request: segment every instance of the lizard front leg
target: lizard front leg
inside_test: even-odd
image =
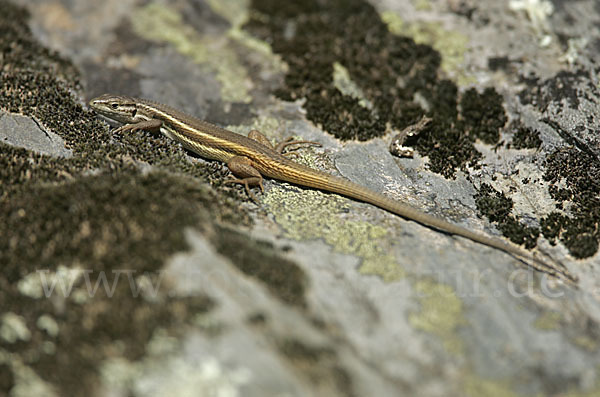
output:
[[[154,133],[158,132],[163,123],[161,120],[155,119],[150,119],[148,120],[144,120],[134,123],[124,125],[114,130],[113,133],[130,132],[135,133],[141,130],[145,130]]]

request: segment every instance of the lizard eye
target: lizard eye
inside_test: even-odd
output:
[[[118,108],[118,104],[116,103],[111,103],[111,107],[114,109],[117,109]]]

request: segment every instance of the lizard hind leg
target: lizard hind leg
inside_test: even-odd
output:
[[[274,149],[276,151],[281,154],[285,154],[283,152],[285,148],[292,145],[303,144],[309,144],[314,145],[319,147],[322,146],[319,142],[303,140],[294,140],[294,137],[290,137],[285,140],[284,141],[279,143]]]
[[[257,130],[253,129],[248,134],[248,138],[252,139],[272,149],[274,148],[273,146],[267,137],[263,134]]]
[[[264,193],[263,180],[262,176],[258,170],[252,166],[252,162],[250,158],[243,156],[234,156],[227,162],[227,166],[235,177],[235,178],[224,181],[227,184],[232,183],[243,184],[248,195],[253,201],[257,201],[256,197],[250,189],[250,185],[258,185],[262,192]]]

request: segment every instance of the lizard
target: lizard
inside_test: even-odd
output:
[[[89,101],[89,107],[105,118],[124,124],[113,133],[146,131],[162,133],[203,158],[224,162],[235,177],[225,182],[242,184],[250,197],[256,199],[249,186],[258,186],[264,193],[263,176],[306,187],[339,194],[353,199],[371,204],[392,213],[444,233],[463,237],[475,242],[503,251],[535,269],[574,284],[578,279],[565,268],[548,262],[518,246],[480,232],[473,231],[421,211],[408,204],[390,198],[349,180],[320,171],[293,161],[284,155],[283,149],[292,144],[313,142],[287,140],[274,147],[264,135],[256,130],[252,130],[246,137],[189,115],[167,105],[148,100],[121,95],[104,94]]]

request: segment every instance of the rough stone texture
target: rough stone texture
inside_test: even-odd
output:
[[[600,168],[598,71],[600,7],[596,1],[390,0],[269,1],[265,0],[149,1],[22,0],[16,4],[0,0],[0,221],[0,396],[79,395],[83,389],[93,396],[234,395],[421,396],[600,396],[600,268]],[[507,254],[437,232],[365,204],[270,180],[257,205],[247,201],[242,188],[223,185],[227,173],[218,163],[204,161],[166,138],[149,134],[115,135],[85,107],[84,101],[107,91],[155,99],[242,134],[256,127],[276,142],[291,135],[321,142],[323,147],[298,150],[298,161],[341,176],[463,226],[528,245],[564,264],[580,281],[574,286],[531,270]],[[404,143],[416,149],[413,158],[393,158],[387,150],[392,137],[426,115],[433,122]]]
[[[18,114],[9,114],[2,112],[0,114],[0,138],[4,143],[12,146],[21,147],[39,153],[59,157],[71,157],[71,152],[64,147],[64,143],[60,137],[50,131],[45,131],[31,118],[22,116]]]

